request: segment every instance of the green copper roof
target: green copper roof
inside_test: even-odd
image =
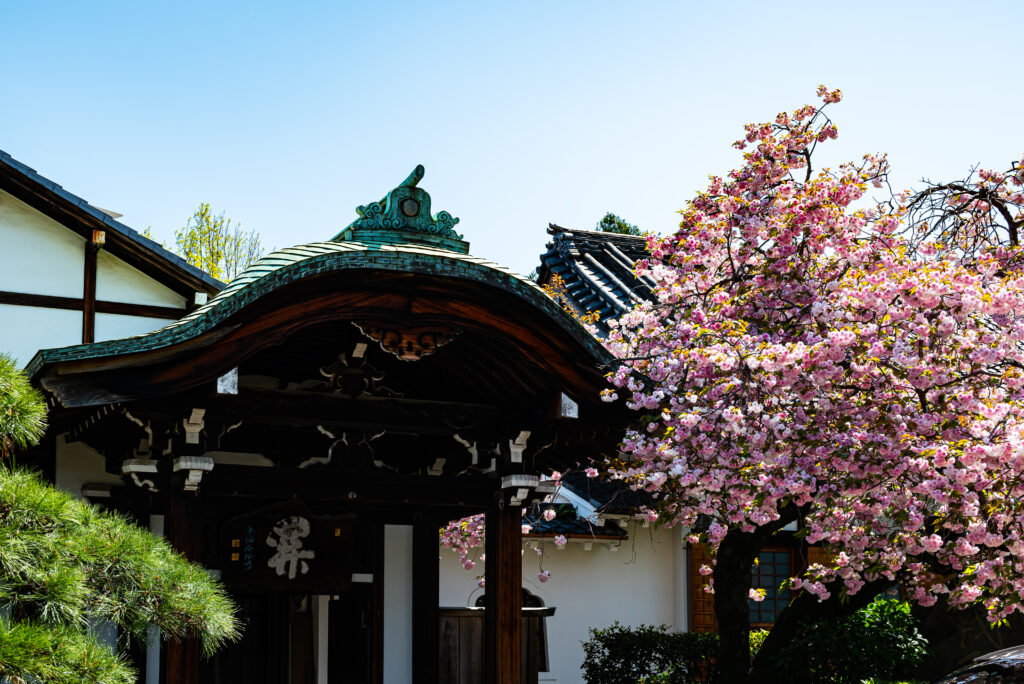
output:
[[[357,208],[359,218],[328,242],[313,243],[280,250],[257,261],[206,304],[178,321],[156,331],[135,337],[40,351],[35,355],[26,368],[29,377],[35,377],[45,366],[57,363],[156,350],[194,338],[209,331],[254,301],[292,282],[324,273],[353,269],[372,269],[443,276],[488,284],[517,295],[545,313],[598,360],[607,363],[613,359],[608,351],[574,319],[532,282],[499,265],[468,255],[468,244],[452,229],[458,220],[446,212],[430,215],[430,195],[416,186],[424,176],[424,168],[418,165],[411,175],[383,199]]]
[[[372,269],[444,276],[492,285],[519,296],[546,314],[591,354],[594,359],[605,363],[613,361],[610,353],[574,319],[532,282],[506,268],[477,257],[423,244],[390,244],[344,241],[315,243],[279,250],[255,263],[206,304],[178,321],[151,333],[128,338],[39,351],[25,369],[29,377],[35,377],[45,366],[63,362],[154,350],[188,340],[207,332],[254,301],[290,283],[315,275],[347,269]]]

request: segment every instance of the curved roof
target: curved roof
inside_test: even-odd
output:
[[[531,281],[506,268],[480,258],[420,244],[378,244],[349,241],[312,243],[280,250],[256,262],[208,303],[176,322],[148,334],[117,340],[39,351],[25,369],[29,376],[35,378],[46,368],[55,364],[154,351],[194,339],[209,332],[252,303],[294,282],[330,272],[359,269],[431,275],[477,282],[510,292],[540,311],[591,355],[595,363],[610,363],[613,359],[609,352],[573,318]]]
[[[651,298],[653,281],[648,278],[637,278],[634,271],[635,262],[647,256],[646,237],[594,231],[569,229],[549,223],[548,233],[554,237],[546,246],[547,250],[542,256],[538,280],[547,283],[553,274],[561,277],[565,285],[565,294],[581,312],[595,312],[599,314],[602,326],[608,319],[617,318],[629,311],[640,301]]]

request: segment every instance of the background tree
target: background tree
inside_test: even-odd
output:
[[[133,640],[144,641],[150,624],[159,627],[163,635],[170,638],[200,637],[207,653],[239,635],[234,606],[219,582],[211,578],[206,570],[183,559],[167,543],[120,516],[104,512],[50,486],[35,475],[0,464],[0,679],[16,683],[83,682],[134,683],[137,675],[124,658],[89,634],[88,624],[103,620],[118,626],[124,646]],[[46,425],[43,399],[6,356],[0,356],[0,441],[21,448],[38,440]]]
[[[608,342],[624,361],[612,382],[645,417],[628,433],[612,475],[657,494],[662,520],[691,528],[691,542],[707,542],[716,560],[701,571],[712,575],[720,637],[717,665],[720,681],[765,680],[772,645],[787,637],[787,614],[819,608],[838,614],[863,604],[889,583],[904,581],[914,601],[927,607],[941,598],[954,607],[982,606],[995,623],[1022,609],[1024,566],[1024,281],[1014,269],[1016,246],[972,239],[987,222],[947,220],[945,233],[906,223],[923,205],[907,192],[879,204],[867,200],[867,188],[887,186],[888,164],[884,156],[869,155],[857,163],[816,171],[812,164],[817,146],[838,135],[824,108],[842,95],[821,87],[822,107],[805,106],[770,122],[746,126],[744,164],[724,179],[712,177],[710,187],[686,205],[678,233],[650,243],[651,259],[638,263],[638,272],[657,280],[656,299],[625,315]],[[796,597],[779,618],[750,671],[748,601],[762,598],[751,586],[753,560],[778,531],[795,521],[808,543],[824,545],[832,560],[789,580]],[[978,217],[986,210],[983,183],[1004,183],[1011,203],[1024,182],[1019,172],[997,180],[979,173],[980,181],[953,192],[970,196]],[[965,206],[952,195],[939,206]]]
[[[595,226],[595,230],[602,232],[614,233],[638,236],[642,235],[642,232],[638,226],[631,224],[612,212],[608,212]]]
[[[183,228],[175,232],[177,251],[191,264],[207,272],[213,277],[227,282],[235,278],[252,263],[263,255],[264,251],[260,237],[255,231],[243,231],[240,224],[235,224],[222,213],[214,214],[208,203],[202,203]]]
[[[965,261],[971,262],[986,254],[1009,263],[1003,265],[1019,270],[1022,265],[1016,261],[1021,255],[1021,232],[1024,227],[1024,193],[1022,189],[1024,165],[1015,161],[1008,169],[997,171],[975,168],[964,178],[953,182],[941,183],[925,180],[925,188],[908,197],[904,195],[901,199],[907,203],[908,217],[906,232],[913,248],[931,245],[939,245],[959,251]]]

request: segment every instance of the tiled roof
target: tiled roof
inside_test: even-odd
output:
[[[609,522],[599,526],[593,521],[578,517],[573,504],[547,504],[529,509],[523,519],[523,523],[533,526],[528,536],[535,537],[552,537],[556,535],[563,535],[569,538],[574,537],[579,538],[624,539],[627,535],[625,531],[616,525]],[[543,511],[549,508],[556,510],[556,516],[550,521],[546,521],[542,515]]]
[[[15,159],[8,153],[0,149],[0,172],[13,173],[19,176],[26,182],[39,188],[57,201],[62,202],[86,215],[109,230],[119,234],[149,251],[154,259],[162,261],[172,269],[192,279],[200,281],[212,293],[224,288],[224,283],[188,263],[180,256],[165,249],[158,243],[143,236],[138,232],[116,220],[109,213],[90,204],[84,199],[66,190],[62,186],[43,176],[30,167]]]
[[[652,506],[656,503],[650,493],[643,491],[634,491],[621,480],[608,480],[587,477],[584,472],[572,472],[562,476],[561,485],[588,502],[601,513],[616,514],[627,514],[637,512],[641,507]]]
[[[602,362],[611,363],[613,357],[604,347],[534,283],[504,267],[477,257],[419,244],[367,244],[351,241],[313,243],[280,250],[258,260],[205,305],[179,320],[153,332],[129,338],[39,351],[26,367],[27,374],[32,378],[46,366],[56,363],[155,350],[194,338],[210,330],[252,302],[292,282],[308,277],[338,270],[363,268],[447,276],[495,285],[520,296],[555,320],[564,331]]]
[[[645,237],[593,231],[572,230],[550,223],[548,233],[554,237],[547,245],[547,251],[541,255],[541,264],[537,282],[548,283],[553,275],[558,275],[564,281],[566,293],[581,313],[597,312],[603,322],[620,316],[634,307],[638,302],[651,297],[653,282],[649,278],[637,279],[633,272],[633,264],[647,254]]]

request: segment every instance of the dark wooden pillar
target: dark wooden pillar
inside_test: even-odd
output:
[[[82,343],[90,343],[94,341],[95,329],[97,257],[98,247],[91,243],[85,245],[83,295],[83,314]]]
[[[173,491],[170,495],[169,514],[167,524],[167,535],[174,548],[191,561],[199,562],[201,553],[201,526],[196,514],[196,497]],[[198,671],[200,651],[199,639],[194,637],[176,641],[168,641],[166,649],[167,684],[198,684]]]
[[[413,684],[435,684],[438,680],[439,634],[439,523],[419,517],[414,521],[413,543]]]
[[[97,267],[97,254],[105,242],[105,231],[93,231],[92,239],[85,244],[84,263],[83,302],[83,320],[82,343],[93,343],[95,336],[96,297]]]
[[[486,515],[485,614],[485,684],[521,684],[521,598],[522,556],[521,507],[508,504],[504,498],[504,493],[499,490]]]

